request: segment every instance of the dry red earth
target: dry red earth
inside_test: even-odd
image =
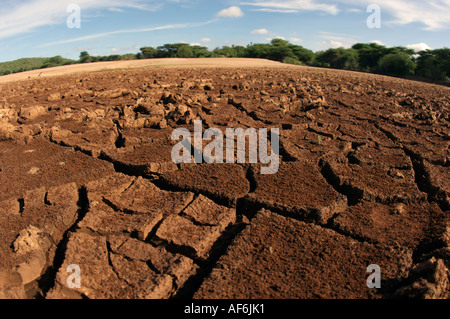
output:
[[[450,291],[449,275],[450,259],[450,112],[450,88],[370,74],[284,65],[267,61],[211,59],[173,62],[166,60],[150,67],[128,65],[126,69],[79,73],[80,69],[59,69],[43,76],[32,73],[1,79],[0,92],[0,298],[158,298],[290,298],[448,298]],[[275,175],[261,175],[260,164],[175,164],[170,157],[175,142],[170,137],[175,128],[184,127],[192,131],[195,119],[201,119],[205,128],[280,128],[280,167]],[[381,289],[369,289],[367,267],[373,264],[379,265],[381,272]],[[80,267],[80,288],[68,288],[70,264]],[[103,69],[100,65],[89,65],[89,71]]]

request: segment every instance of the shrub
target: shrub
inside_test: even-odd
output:
[[[393,53],[385,55],[379,60],[378,67],[379,71],[383,74],[395,76],[400,76],[413,75],[416,65],[408,54],[404,52],[396,52],[398,53]]]
[[[287,57],[285,58],[284,58],[282,62],[288,64],[299,65],[303,65],[303,63],[296,58],[292,57]]]
[[[340,69],[353,70],[357,70],[359,66],[358,61],[358,52],[354,49],[350,49],[339,48],[335,49],[329,49],[325,51],[318,53],[316,57],[315,64],[322,67],[328,67]]]

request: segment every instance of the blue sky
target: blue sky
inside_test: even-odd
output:
[[[129,0],[125,1],[117,0],[0,0],[0,62],[25,57],[46,57],[58,55],[77,60],[81,51],[87,51],[92,55],[101,55],[137,53],[142,46],[157,46],[167,43],[185,42],[191,44],[200,44],[212,48],[228,45],[246,45],[250,43],[268,43],[272,38],[280,37],[315,51],[339,46],[348,47],[358,42],[375,42],[390,46],[402,45],[417,49],[450,47],[450,0],[423,1],[419,0],[254,0]],[[380,10],[380,28],[368,28],[367,19],[375,12],[366,10],[370,4],[376,4]],[[73,3],[80,11],[80,28],[69,28],[66,20],[76,22],[73,18],[77,11],[68,10]]]

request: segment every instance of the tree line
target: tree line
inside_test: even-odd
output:
[[[302,46],[293,44],[285,40],[277,38],[268,43],[252,43],[246,46],[235,45],[231,46],[225,46],[211,50],[204,46],[184,43],[165,44],[157,47],[143,47],[138,54],[131,53],[122,55],[92,56],[86,51],[81,52],[78,60],[69,60],[58,56],[42,60],[40,66],[33,68],[42,68],[69,64],[141,59],[164,58],[197,58],[220,57],[259,58],[272,60],[290,64],[304,65],[367,72],[400,77],[414,77],[450,85],[450,49],[447,48],[417,52],[402,46],[390,47],[374,43],[358,43],[349,48],[332,48],[322,51],[314,52]],[[23,71],[29,69],[23,67],[19,70],[3,70],[0,62],[0,74],[6,74]]]
[[[446,48],[433,50],[426,50],[419,52],[401,46],[389,47],[375,43],[358,43],[349,48],[332,48],[322,51],[314,52],[299,45],[292,44],[285,40],[276,38],[267,44],[251,44],[247,46],[225,46],[209,51],[206,47],[191,45],[183,43],[162,45],[156,48],[144,46],[136,56],[137,59],[176,57],[183,58],[216,57],[262,58],[292,64],[368,72],[400,77],[414,76],[450,85],[450,49]]]

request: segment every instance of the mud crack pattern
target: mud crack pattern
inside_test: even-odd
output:
[[[0,298],[157,298],[393,298],[398,297],[449,298],[450,239],[449,203],[450,183],[449,119],[450,88],[373,75],[302,67],[205,68],[187,67],[108,71],[42,78],[1,84],[0,109]],[[258,164],[174,164],[171,159],[172,141],[170,137],[174,128],[183,127],[193,132],[193,120],[202,120],[205,128],[280,128],[280,168],[276,175],[260,175]],[[366,267],[375,263],[382,268],[382,289],[368,289]],[[67,266],[76,264],[81,268],[81,288],[69,289]]]

